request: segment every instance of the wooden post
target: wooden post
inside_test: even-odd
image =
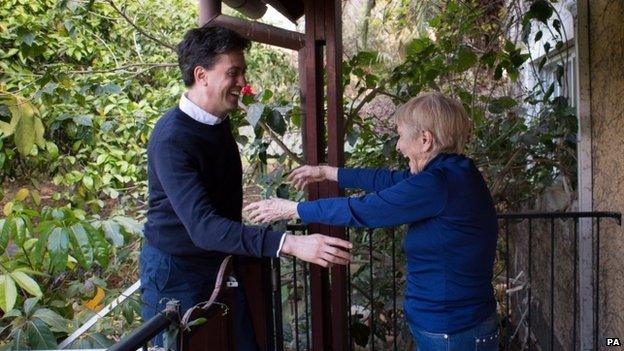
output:
[[[217,16],[221,15],[221,0],[199,0],[199,25],[202,26],[212,19],[217,17]]]
[[[324,20],[325,26],[327,89],[327,107],[328,163],[333,166],[340,167],[344,166],[344,135],[342,66],[342,39],[341,2],[334,0],[324,0],[325,12]],[[351,307],[347,305],[347,271],[345,266],[334,266],[331,270],[331,319],[332,341],[333,350],[348,350],[348,318],[347,309]],[[336,182],[325,183],[328,197],[335,197],[343,195]],[[331,227],[328,234],[339,238],[346,239],[346,231],[344,227]]]
[[[318,13],[319,5],[316,1],[305,1],[305,46],[299,53],[299,70],[301,89],[302,117],[304,154],[306,164],[316,165],[326,161],[324,153],[325,147],[324,133],[322,69],[323,65],[322,48],[323,28],[318,22],[322,21],[322,14]],[[310,265],[311,316],[312,350],[331,350],[331,322],[329,288],[329,271],[316,265]],[[308,184],[308,200],[314,200],[326,196],[323,185],[318,183]],[[321,232],[326,232],[327,226],[311,225],[307,227],[310,233]]]

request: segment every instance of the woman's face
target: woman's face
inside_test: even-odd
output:
[[[397,127],[397,131],[399,136],[396,147],[398,152],[409,159],[409,167],[411,173],[417,173],[421,171],[431,157],[432,143],[432,134],[428,131],[419,131],[415,134],[403,125],[400,122]]]

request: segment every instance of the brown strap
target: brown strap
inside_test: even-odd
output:
[[[184,315],[181,321],[181,323],[183,326],[187,324],[191,314],[196,308],[207,310],[210,306],[214,304],[219,295],[221,288],[223,284],[223,279],[229,264],[233,256],[229,255],[222,262],[219,269],[215,282],[215,286],[210,297],[208,301],[201,302],[197,304],[188,310]]]

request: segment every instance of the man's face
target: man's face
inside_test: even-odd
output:
[[[238,100],[241,90],[246,84],[245,76],[246,68],[245,58],[242,51],[232,51],[218,55],[215,63],[211,69],[201,69],[197,82],[202,88],[203,99],[205,102],[204,109],[218,117],[223,118],[228,113],[237,108],[238,104]]]

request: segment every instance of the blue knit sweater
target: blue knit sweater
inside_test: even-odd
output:
[[[242,197],[242,167],[237,145],[231,133],[229,119],[217,125],[199,123],[176,107],[170,110],[156,123],[148,144],[148,178],[149,204],[145,234],[147,242],[154,247],[173,255],[205,257],[235,254],[259,257],[264,256],[275,257],[282,234],[260,227],[246,226],[241,223]]]
[[[423,330],[436,333],[453,333],[472,327],[489,317],[495,310],[496,305],[491,284],[498,229],[496,215],[490,194],[481,175],[471,160],[462,155],[450,154],[439,154],[426,165],[423,171],[413,175],[408,171],[391,171],[383,169],[338,169],[338,181],[341,188],[358,188],[366,190],[368,194],[360,197],[332,198],[300,203],[297,208],[303,222],[362,227],[386,227],[407,224],[409,228],[404,241],[404,248],[407,259],[406,287],[404,308],[409,322]]]

